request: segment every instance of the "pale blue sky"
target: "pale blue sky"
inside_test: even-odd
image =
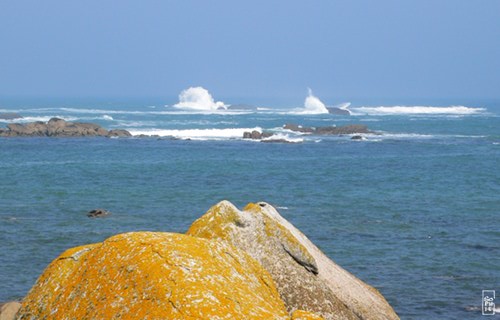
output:
[[[411,98],[500,98],[500,1],[493,0],[469,1],[450,0],[362,1],[84,1],[3,1],[0,6],[0,97],[29,95],[73,97],[116,96],[128,97],[139,96],[174,97],[182,90],[190,86],[202,86],[208,89],[216,99],[252,98],[302,100],[310,86],[316,95],[332,102],[337,101],[378,98],[406,99]]]

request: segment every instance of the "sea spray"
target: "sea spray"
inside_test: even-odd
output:
[[[325,105],[320,99],[313,95],[312,91],[309,87],[308,90],[308,95],[305,100],[304,105],[304,110],[300,113],[309,114],[320,114],[329,113],[328,110]]]
[[[183,109],[200,110],[204,110],[213,111],[221,109],[227,109],[226,105],[220,101],[215,102],[209,91],[202,87],[191,87],[179,93],[179,102],[172,107]]]

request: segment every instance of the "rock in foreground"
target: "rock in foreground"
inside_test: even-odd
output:
[[[0,129],[0,136],[3,137],[85,137],[89,136],[112,137],[128,137],[132,135],[126,130],[113,130],[109,131],[96,124],[75,122],[68,122],[62,119],[56,118],[52,118],[47,123],[40,121],[32,122],[24,124],[14,123],[8,124],[6,129]]]
[[[268,272],[256,261],[243,251],[223,242],[218,242],[177,234],[167,233],[138,232],[117,235],[101,243],[79,247],[68,250],[50,264],[24,300],[16,319],[215,319],[290,319]]]
[[[284,301],[290,314],[299,309],[311,311],[320,315],[327,319],[378,319],[383,320],[398,319],[397,315],[379,292],[340,267],[323,254],[308,238],[286,220],[268,203],[249,204],[242,212],[227,201],[223,201],[210,209],[206,214],[192,224],[187,234],[210,239],[220,239],[225,240],[237,247],[244,250],[261,263],[264,268],[269,271],[275,282],[281,297]]]

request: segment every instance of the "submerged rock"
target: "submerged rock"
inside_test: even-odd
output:
[[[337,127],[337,126],[310,127],[304,127],[299,125],[293,124],[287,124],[282,127],[286,129],[297,132],[314,134],[321,135],[341,135],[348,134],[367,133],[371,133],[367,126],[363,125],[357,124],[342,126]]]
[[[172,233],[137,232],[117,235],[101,243],[74,248],[66,251],[49,265],[25,299],[17,315],[17,319],[228,319],[290,319],[268,272],[248,254],[226,243]]]
[[[96,209],[89,211],[87,214],[88,217],[93,218],[98,218],[107,216],[111,214],[110,212],[104,209]]]
[[[207,213],[192,224],[187,234],[210,239],[222,239],[247,252],[267,269],[275,281],[281,297],[285,302],[287,309],[290,313],[300,309],[314,312],[326,319],[399,319],[391,307],[377,290],[363,282],[333,262],[325,255],[304,235],[286,220],[270,205],[264,202],[247,205],[242,212],[229,202],[223,201],[210,209]]]
[[[128,136],[132,136],[127,130],[115,130],[109,131],[96,124],[75,122],[69,122],[59,118],[52,118],[47,123],[39,121],[22,124],[16,123],[8,124],[6,130],[0,130],[0,136],[9,137],[81,137],[94,136],[105,137]]]

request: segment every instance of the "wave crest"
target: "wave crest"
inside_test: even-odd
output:
[[[308,90],[308,95],[305,100],[304,105],[304,109],[301,113],[310,114],[320,114],[329,113],[329,112],[325,105],[320,99],[313,95],[312,91],[309,87]]]
[[[223,109],[227,109],[227,106],[223,102],[219,101],[215,102],[215,101],[209,91],[202,87],[191,87],[184,90],[179,94],[179,102],[172,107],[183,109],[196,110],[213,111]]]

